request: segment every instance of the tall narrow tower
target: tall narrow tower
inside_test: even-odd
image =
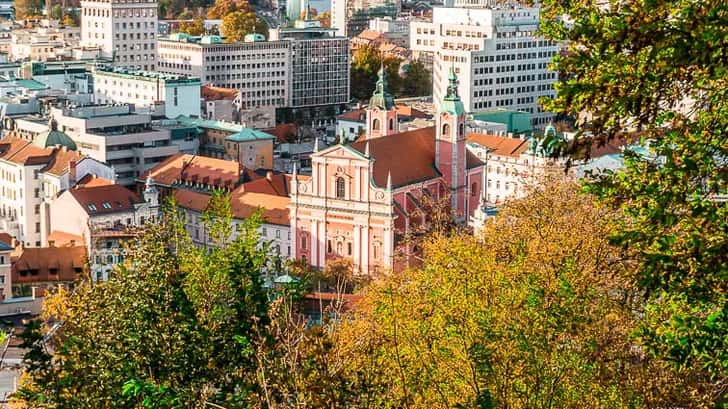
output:
[[[81,45],[89,47],[100,46],[102,56],[111,59],[115,66],[133,69],[154,71],[156,67],[158,17],[157,12],[158,4],[156,0],[138,0],[133,2],[125,0],[81,0]]]
[[[441,102],[439,111],[436,117],[436,128],[435,159],[437,168],[441,173],[450,193],[452,209],[457,218],[465,217],[465,196],[466,146],[464,125],[465,119],[465,112],[463,104],[458,94],[458,81],[454,69],[450,69],[449,78],[449,83],[446,94]]]
[[[378,80],[367,109],[367,138],[375,138],[390,135],[398,132],[398,117],[396,107],[392,96],[387,89],[387,83],[383,65],[378,72]]]

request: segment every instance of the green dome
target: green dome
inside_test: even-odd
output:
[[[447,92],[441,104],[440,112],[447,112],[454,115],[459,116],[464,113],[464,106],[458,94],[457,88],[458,80],[453,68],[451,68],[448,79],[449,79],[449,84],[447,88]]]
[[[391,110],[394,106],[394,101],[392,95],[388,93],[387,86],[387,82],[385,77],[385,73],[383,67],[381,67],[378,73],[378,79],[374,93],[370,99],[369,106],[370,109],[376,107],[383,110]]]
[[[49,130],[38,135],[34,140],[34,144],[43,148],[57,146],[55,145],[65,146],[69,150],[77,151],[77,145],[67,134],[57,129],[57,123],[55,120],[51,120]]]

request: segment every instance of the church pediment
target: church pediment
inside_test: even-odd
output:
[[[314,155],[315,158],[335,159],[358,160],[367,162],[370,160],[363,155],[363,154],[356,150],[348,146],[342,145],[338,145],[329,148]]]

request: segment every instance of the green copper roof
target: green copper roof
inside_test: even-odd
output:
[[[267,133],[250,128],[245,127],[241,124],[196,118],[192,118],[185,116],[180,116],[175,119],[180,123],[185,126],[201,128],[202,129],[212,129],[231,133],[226,138],[226,140],[238,142],[245,141],[273,139],[276,137]]]
[[[43,132],[36,137],[33,142],[36,145],[44,148],[47,147],[52,147],[57,145],[64,146],[73,151],[77,150],[77,145],[68,135],[61,131],[57,130],[57,124],[55,120],[51,120],[50,128],[49,131]]]
[[[18,86],[29,89],[30,90],[43,90],[48,88],[49,87],[45,84],[41,82],[31,79],[17,79],[15,81]]]
[[[369,104],[369,108],[373,108],[376,107],[380,109],[387,110],[391,110],[394,106],[394,101],[392,95],[388,93],[387,86],[387,82],[385,77],[385,73],[382,66],[378,72],[378,79],[375,90],[370,100]]]
[[[446,94],[441,104],[440,109],[441,112],[446,112],[458,116],[465,113],[463,104],[458,94],[457,87],[458,79],[457,81],[457,76],[452,68],[451,68],[449,76],[449,83]]]

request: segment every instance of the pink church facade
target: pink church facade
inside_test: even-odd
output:
[[[357,273],[365,274],[396,269],[399,265],[396,257],[402,238],[414,223],[422,223],[422,195],[430,195],[435,201],[449,196],[452,211],[457,221],[464,224],[482,202],[484,164],[466,148],[466,136],[464,130],[465,113],[457,93],[456,77],[451,73],[451,83],[436,119],[436,126],[405,132],[396,132],[397,116],[392,98],[386,91],[386,81],[381,73],[367,112],[368,134],[350,145],[338,145],[312,154],[312,174],[309,179],[295,175],[292,179],[290,213],[293,257],[306,260],[313,267],[324,268],[329,261],[341,258],[349,259]]]

